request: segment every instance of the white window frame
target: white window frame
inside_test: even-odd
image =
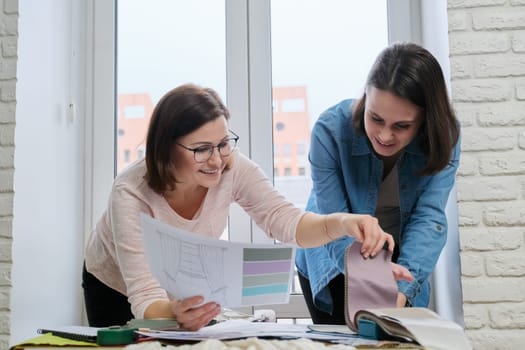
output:
[[[242,136],[239,145],[243,152],[258,164],[269,177],[273,179],[273,145],[270,19],[270,0],[226,0],[226,102],[234,117],[230,121],[232,129]],[[88,51],[93,54],[87,58],[87,102],[85,176],[85,239],[106,207],[108,197],[115,174],[115,140],[116,34],[116,0],[92,0],[88,6]],[[421,42],[420,0],[387,0],[389,42],[402,41]],[[230,212],[229,224],[231,240],[267,243],[271,241],[238,205],[233,205]],[[289,305],[264,306],[279,311],[278,318],[310,318],[302,295],[292,295]]]
[[[86,56],[86,100],[85,143],[85,160],[84,175],[85,179],[84,194],[84,241],[88,239],[89,234],[106,207],[109,194],[114,179],[115,167],[115,95],[116,29],[116,4],[114,0],[93,0],[87,3],[86,14],[87,19],[86,52],[91,53]]]

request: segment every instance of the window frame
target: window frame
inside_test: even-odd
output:
[[[233,116],[230,122],[232,129],[242,136],[239,145],[243,152],[259,165],[269,178],[273,179],[274,164],[272,110],[270,0],[225,0],[226,12],[226,102]],[[86,99],[86,120],[85,143],[84,242],[106,207],[116,168],[115,152],[116,146],[115,128],[116,102],[116,56],[117,0],[93,0],[87,7],[87,52],[92,53],[86,59],[87,92]],[[420,0],[387,0],[389,42],[408,41],[421,42],[421,17]],[[229,224],[231,240],[260,243],[272,242],[237,204],[231,206]],[[291,318],[309,318],[302,294],[291,295],[290,305],[264,306],[280,310],[278,317]]]

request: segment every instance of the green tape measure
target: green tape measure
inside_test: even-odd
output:
[[[117,326],[113,326],[108,328],[100,329],[97,332],[97,345],[122,345],[134,343],[137,339],[137,335],[135,332],[138,328],[130,328]]]

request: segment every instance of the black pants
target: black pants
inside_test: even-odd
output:
[[[111,288],[104,284],[93,275],[87,271],[84,262],[82,277],[82,285],[84,292],[84,296],[85,304],[89,326],[94,327],[107,327],[117,325],[123,325],[133,318],[131,310],[131,306],[128,301],[126,296]]]
[[[333,300],[333,312],[331,315],[318,309],[314,304],[309,280],[299,273],[298,274],[299,280],[307,306],[313,322],[315,324],[337,324],[342,325],[346,324],[345,319],[344,304],[345,278],[343,274],[339,274],[335,278],[331,280],[328,286],[330,292]]]

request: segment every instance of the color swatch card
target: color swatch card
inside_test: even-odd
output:
[[[295,255],[295,247],[281,244],[267,245],[232,242],[208,237],[176,228],[142,214],[141,222],[146,255],[151,271],[163,288],[176,298],[184,298],[201,294],[207,301],[215,301],[223,307],[232,307],[288,303],[292,280]]]

